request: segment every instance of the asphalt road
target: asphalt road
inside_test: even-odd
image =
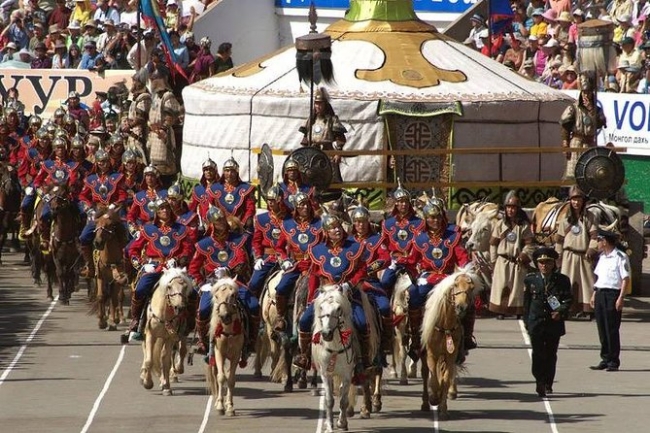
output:
[[[19,255],[7,253],[0,271],[0,432],[96,433],[133,432],[217,432],[222,433],[263,432],[318,432],[322,422],[321,398],[304,389],[284,394],[279,384],[253,379],[250,367],[239,373],[235,396],[236,417],[219,417],[210,409],[202,362],[198,357],[173,388],[174,396],[164,397],[156,386],[148,392],[139,385],[139,370],[143,355],[139,345],[121,346],[118,332],[99,331],[95,317],[90,317],[83,290],[74,294],[69,307],[45,300],[45,289],[33,285]],[[384,409],[367,420],[350,418],[350,431],[394,433],[437,432],[645,432],[650,421],[650,379],[650,343],[647,332],[650,306],[645,298],[628,299],[622,330],[623,350],[621,371],[617,372],[590,371],[588,366],[599,361],[595,322],[572,321],[567,324],[568,334],[562,339],[554,394],[545,400],[536,396],[530,369],[529,351],[520,323],[513,319],[498,321],[493,318],[479,318],[475,332],[480,347],[471,353],[459,386],[459,400],[449,402],[452,420],[438,422],[436,412],[420,412],[421,379],[412,379],[408,385],[401,385],[387,374],[384,384]]]

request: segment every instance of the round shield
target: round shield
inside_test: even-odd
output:
[[[332,182],[333,171],[329,157],[322,151],[315,147],[302,147],[292,152],[288,158],[292,158],[298,163],[300,172],[302,176],[302,180],[306,183],[313,186],[320,191],[326,190]]]
[[[604,147],[594,147],[582,153],[577,161],[574,174],[577,184],[580,188],[587,196],[598,199],[605,199],[612,196],[622,187],[625,177],[625,171],[623,163],[619,156],[611,149]]]
[[[258,157],[258,164],[257,169],[260,185],[260,189],[263,195],[266,195],[266,193],[273,184],[274,174],[274,162],[271,148],[266,143],[262,145],[261,152]]]

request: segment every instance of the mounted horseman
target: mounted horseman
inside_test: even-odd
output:
[[[282,189],[284,204],[290,211],[294,210],[293,205],[290,200],[290,197],[300,192],[307,194],[311,198],[314,209],[318,209],[318,204],[315,199],[316,195],[316,188],[305,181],[300,171],[300,167],[298,162],[290,156],[284,162],[282,170],[282,175],[283,179],[278,186]]]
[[[186,227],[189,231],[193,241],[195,244],[199,239],[199,235],[198,231],[199,221],[198,215],[194,212],[190,210],[188,205],[184,199],[181,186],[180,184],[176,182],[167,189],[167,199],[171,205],[173,211],[177,216],[177,221]]]
[[[197,213],[201,221],[206,221],[206,216],[211,204],[211,200],[210,191],[213,185],[218,182],[218,168],[216,163],[209,158],[202,163],[202,176],[198,184],[193,189],[191,199],[189,205],[189,209]]]
[[[282,221],[280,238],[276,245],[276,253],[280,261],[283,274],[276,288],[276,307],[278,320],[273,328],[277,331],[285,331],[287,324],[286,318],[289,299],[301,275],[309,270],[311,265],[308,253],[310,247],[318,243],[321,239],[322,234],[321,227],[321,219],[315,215],[309,196],[302,191],[291,197],[295,208],[291,218],[286,218]],[[301,338],[307,338],[306,334],[301,334]],[[310,329],[308,335],[312,335]]]
[[[134,237],[144,225],[152,221],[156,214],[156,204],[159,199],[165,199],[167,195],[167,189],[163,188],[160,178],[160,173],[156,167],[149,165],[144,169],[143,174],[144,180],[139,191],[134,195],[132,204],[127,213],[127,223],[130,234]]]
[[[19,232],[19,238],[26,239],[26,232],[30,227],[37,197],[37,195],[43,193],[37,191],[33,185],[33,181],[39,173],[41,164],[48,159],[52,151],[51,145],[52,141],[52,137],[45,126],[38,130],[32,147],[28,148],[22,161],[18,169],[18,174],[21,185],[25,188],[25,193],[21,205],[21,226]]]
[[[270,273],[279,266],[275,249],[280,239],[283,221],[290,213],[283,199],[283,192],[281,188],[278,184],[274,184],[265,194],[265,199],[267,206],[267,212],[256,215],[254,219],[254,229],[252,242],[253,262],[254,260],[253,272],[249,284],[249,289],[259,297],[262,291],[265,282]],[[286,304],[284,308],[286,311]]]
[[[235,159],[231,157],[223,163],[221,176],[218,182],[211,184],[209,192],[212,203],[219,208],[228,216],[232,216],[239,219],[247,231],[252,233],[253,227],[253,218],[256,212],[254,193],[255,188],[247,182],[243,182],[239,175],[239,165]]]
[[[364,205],[358,205],[351,214],[352,224],[350,239],[360,244],[363,251],[363,261],[365,265],[365,273],[361,288],[374,302],[380,314],[382,323],[381,344],[381,350],[387,352],[392,350],[393,322],[391,315],[390,293],[380,284],[378,273],[386,269],[391,263],[391,258],[387,247],[382,241],[382,237],[370,220],[370,212]]]
[[[158,199],[152,208],[155,216],[152,222],[144,224],[127,250],[127,254],[133,266],[138,272],[138,277],[131,300],[131,309],[132,319],[129,329],[129,340],[142,340],[142,334],[139,328],[141,315],[146,304],[162,275],[165,268],[186,267],[194,253],[194,246],[188,229],[178,222],[170,204],[166,199]],[[188,332],[194,328],[194,316],[196,309],[196,295],[188,300],[185,331]]]
[[[8,119],[0,116],[0,149],[4,148],[6,155],[4,159],[7,163],[15,167],[18,167],[20,163],[25,157],[26,147],[15,133],[11,133],[11,128]]]
[[[46,193],[52,188],[56,186],[66,186],[71,195],[75,201],[78,190],[76,187],[78,174],[77,167],[79,165],[68,157],[68,143],[64,138],[58,137],[52,141],[52,147],[53,151],[51,159],[43,160],[39,171],[33,182],[33,187]],[[41,248],[46,251],[49,246],[51,219],[50,205],[47,198],[38,217],[41,239]]]
[[[249,346],[242,354],[242,362],[245,362],[249,354],[253,352],[259,328],[259,302],[257,297],[245,284],[240,278],[249,273],[250,264],[246,246],[248,242],[249,235],[240,230],[236,231],[232,229],[226,214],[216,206],[211,206],[207,213],[208,231],[209,235],[204,238],[195,245],[195,251],[189,266],[189,273],[195,282],[195,286],[202,288],[196,325],[199,338],[197,350],[201,353],[208,353],[208,330],[212,308],[211,284],[206,285],[213,276],[219,277],[223,274],[228,274],[237,278],[239,299],[249,316],[247,341]]]
[[[311,364],[311,335],[314,319],[314,300],[318,295],[318,288],[327,285],[339,284],[341,291],[351,297],[352,309],[352,320],[356,329],[360,347],[360,355],[362,371],[373,367],[373,361],[370,357],[370,336],[368,320],[364,311],[361,299],[361,293],[358,286],[366,274],[363,245],[349,238],[342,225],[342,221],[338,217],[325,214],[322,219],[323,240],[310,247],[308,253],[312,264],[309,270],[309,286],[308,305],[300,319],[299,326],[299,333],[300,352],[294,359],[294,366],[308,370]]]
[[[127,191],[126,207],[131,208],[135,194],[141,190],[144,180],[144,175],[143,173],[144,167],[139,160],[139,157],[136,151],[132,149],[127,149],[122,155],[122,164],[119,171],[123,174],[123,179],[126,191]]]
[[[80,200],[84,213],[88,216],[86,224],[79,237],[80,249],[85,264],[80,273],[83,278],[93,278],[95,274],[92,245],[95,235],[95,222],[93,216],[98,210],[107,208],[111,205],[121,206],[123,210],[127,199],[127,193],[125,187],[122,173],[112,172],[108,154],[102,148],[95,153],[95,162],[93,172],[86,177],[83,188],[80,194]]]
[[[408,255],[411,241],[421,232],[425,229],[425,224],[423,220],[417,216],[411,202],[411,195],[408,190],[402,187],[400,180],[398,178],[398,186],[392,194],[394,201],[394,207],[390,216],[382,222],[382,238],[381,242],[387,247],[391,257],[391,262],[386,269],[381,278],[381,286],[385,289],[394,287],[398,274],[398,266],[397,261]],[[418,321],[421,322],[421,315]]]
[[[417,234],[410,245],[409,254],[397,260],[398,264],[407,267],[411,273],[417,275],[416,283],[409,288],[409,318],[411,330],[411,341],[410,356],[415,359],[420,351],[420,330],[423,315],[422,310],[429,292],[435,289],[436,284],[455,272],[457,267],[463,267],[469,263],[469,256],[461,242],[462,236],[460,232],[449,226],[444,203],[441,199],[433,197],[429,199],[423,209],[426,224],[424,230]],[[464,342],[461,354],[476,347],[473,337],[475,311],[471,305],[462,321],[464,332]]]

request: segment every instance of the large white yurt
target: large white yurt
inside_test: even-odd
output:
[[[414,150],[412,154],[401,154],[390,169],[386,153],[344,158],[341,168],[344,181],[353,185],[392,182],[397,174],[405,184],[429,182],[480,182],[517,181],[527,182],[560,179],[565,164],[562,154],[461,154],[445,155],[429,153],[418,155],[418,150],[431,149],[546,147],[559,146],[560,140],[558,120],[562,111],[572,101],[568,96],[518,75],[499,63],[438,32],[434,27],[419,20],[413,10],[412,0],[352,0],[346,16],[323,31],[332,38],[331,55],[335,81],[325,85],[332,106],[348,132],[344,150]],[[184,89],[185,113],[182,166],[184,177],[200,178],[201,163],[208,155],[220,164],[232,155],[240,162],[242,179],[256,180],[257,150],[266,142],[275,150],[292,150],[298,148],[303,137],[299,130],[308,116],[310,104],[310,87],[299,80],[296,64],[296,50],[293,45]],[[277,155],[274,160],[277,173],[285,156]]]

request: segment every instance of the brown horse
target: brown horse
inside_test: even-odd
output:
[[[124,318],[123,310],[124,288],[127,282],[123,257],[123,251],[128,241],[127,231],[122,222],[119,213],[119,208],[113,209],[109,208],[97,213],[95,220],[96,225],[94,243],[95,252],[94,256],[96,273],[95,278],[97,292],[95,303],[97,309],[99,322],[99,329],[117,330],[117,326]],[[110,326],[108,322],[107,305],[109,306],[110,318]]]
[[[75,268],[79,261],[79,254],[77,248],[77,241],[80,231],[80,212],[76,204],[71,199],[65,186],[52,188],[50,206],[52,218],[52,228],[50,244],[51,255],[53,259],[59,286],[59,300],[64,305],[68,305],[71,295],[75,288],[77,277]]]
[[[459,271],[447,277],[435,286],[426,302],[421,337],[426,349],[426,369],[423,365],[423,376],[422,411],[428,411],[433,406],[438,406],[439,415],[441,419],[448,419],[447,398],[456,399],[456,379],[457,367],[456,362],[463,334],[463,328],[460,321],[473,301],[473,290],[482,286],[480,277],[476,274],[465,271]]]
[[[17,175],[17,171],[10,165],[4,167],[0,163],[0,266],[2,263],[2,251],[8,235],[14,227],[14,222],[17,215],[20,210],[21,196],[21,187]]]

